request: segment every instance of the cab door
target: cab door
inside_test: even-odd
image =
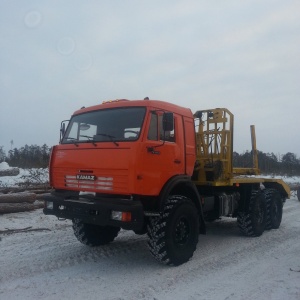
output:
[[[145,195],[158,195],[166,182],[173,176],[185,173],[184,135],[183,130],[182,118],[179,114],[174,114],[174,130],[170,131],[164,131],[162,125],[163,111],[152,111],[149,116],[146,133],[144,137],[144,142],[142,148],[142,159],[140,169],[140,184],[141,193]]]

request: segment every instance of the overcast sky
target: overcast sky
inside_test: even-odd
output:
[[[256,124],[257,147],[260,151],[281,154],[292,152],[300,156],[300,1],[282,0],[249,1],[231,0],[140,1],[125,0],[93,1],[29,1],[0,0],[0,144],[7,152],[12,146],[17,148],[33,144],[51,146],[58,143],[60,123],[81,107],[98,104],[104,100],[121,98],[132,99],[143,99],[146,95],[151,99],[167,101],[196,110],[226,106],[235,116],[234,149],[240,153],[251,148],[249,125]]]

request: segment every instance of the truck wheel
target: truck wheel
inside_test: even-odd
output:
[[[92,224],[84,223],[82,220],[78,219],[74,219],[72,220],[73,224],[73,228],[74,234],[79,241],[84,244],[90,246],[98,246],[107,244],[113,241],[116,236],[117,236],[120,229],[119,227],[105,226],[101,226]]]
[[[249,202],[249,206],[247,211],[238,213],[237,218],[238,226],[243,234],[247,236],[260,236],[263,232],[266,226],[267,214],[266,202],[264,194],[257,191],[253,191]]]
[[[265,189],[264,191],[266,202],[267,212],[266,229],[278,229],[281,223],[282,217],[283,208],[283,204],[281,198],[281,197],[278,191],[274,189]]]
[[[159,217],[151,217],[147,228],[149,240],[148,242],[149,250],[156,260],[162,263],[170,265],[179,265],[185,263],[192,257],[198,243],[199,227],[199,218],[197,210],[195,206],[189,198],[177,195],[174,195],[169,197],[162,212]]]

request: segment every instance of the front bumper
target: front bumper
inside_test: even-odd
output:
[[[45,202],[45,207],[43,211],[45,215],[54,215],[59,218],[70,219],[79,219],[87,223],[104,226],[115,226],[130,230],[140,230],[143,228],[144,220],[144,212],[143,207],[140,201],[123,199],[121,198],[87,198],[83,197],[73,198],[55,195],[55,194],[44,195],[43,199]],[[112,219],[112,211],[124,212],[131,213],[131,221],[121,221]]]

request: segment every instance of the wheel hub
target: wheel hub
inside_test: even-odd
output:
[[[182,245],[186,244],[189,238],[190,231],[189,224],[188,220],[185,218],[181,218],[178,222],[175,229],[175,242],[180,245]]]

